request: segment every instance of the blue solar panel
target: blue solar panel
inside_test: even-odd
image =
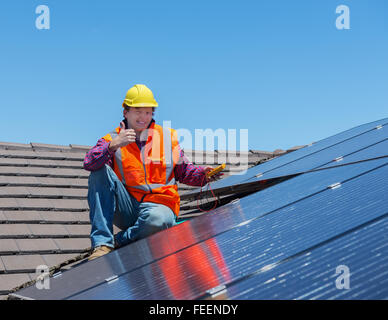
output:
[[[137,269],[122,275],[114,282],[102,284],[70,298],[75,299],[193,299],[202,296],[206,290],[221,284],[228,284],[264,268],[270,268],[277,263],[347,232],[363,224],[387,214],[388,208],[387,186],[388,166],[385,165],[348,181],[336,187],[330,188],[275,211],[268,215],[248,221],[228,231]],[[240,201],[240,210],[250,212],[260,205],[256,199],[248,198]],[[373,296],[373,292],[367,293]]]
[[[372,159],[381,157],[388,156],[388,138],[382,141],[371,145],[348,155],[345,155],[337,161],[332,162],[318,168],[326,168],[345,164],[359,161],[363,161],[367,159]]]
[[[358,157],[355,153],[360,150],[361,151],[373,144],[385,142],[385,147],[388,136],[388,126],[386,125],[379,129],[373,130],[336,144],[323,150],[304,156],[303,158],[285,165],[268,171],[258,178],[254,177],[246,181],[250,181],[253,179],[258,180],[271,179],[277,177],[284,176],[317,168],[330,163],[341,157],[345,157],[349,154],[353,154],[353,158],[358,160],[365,159],[369,159],[364,156]],[[388,149],[382,150],[381,146],[376,147],[385,155],[388,155]],[[252,173],[259,173],[261,169],[259,165],[254,171],[252,168]]]
[[[227,294],[228,299],[387,299],[388,295],[388,243],[387,239],[388,229],[388,219],[386,215],[381,218],[320,246],[307,251],[302,254],[285,261],[245,279],[242,281],[228,287]],[[345,275],[346,267],[350,273],[346,284],[340,277]]]
[[[347,155],[368,146],[382,141],[388,138],[388,118],[384,119],[356,127],[333,136],[319,141],[312,145],[292,152],[271,160],[249,169],[244,175],[233,175],[221,180],[212,183],[212,189],[215,190],[254,180],[258,181],[301,172],[325,165],[338,157]],[[185,195],[196,194],[201,189],[198,189],[185,193]],[[255,177],[262,174],[264,175],[258,178]]]

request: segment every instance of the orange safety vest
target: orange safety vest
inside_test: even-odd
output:
[[[152,120],[151,125],[141,134],[147,137],[145,146],[140,150],[136,142],[131,143],[126,146],[119,148],[115,153],[113,163],[113,169],[128,191],[139,202],[151,202],[166,205],[178,216],[180,207],[180,198],[174,175],[174,169],[179,159],[179,151],[177,135],[176,131],[170,128],[164,128],[158,125]],[[112,132],[104,136],[103,139],[108,142],[112,141],[120,132],[120,126]]]

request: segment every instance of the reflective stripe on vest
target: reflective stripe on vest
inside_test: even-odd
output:
[[[168,183],[168,179],[172,173],[173,169],[173,157],[172,142],[171,133],[169,129],[167,128],[163,128],[163,136],[164,152],[166,164],[166,186]]]
[[[122,164],[122,159],[121,148],[118,148],[115,153],[116,162],[120,172],[122,178],[121,182],[125,185],[126,185],[124,174],[124,172]],[[118,136],[117,132],[113,131],[110,134],[112,138],[112,140]]]

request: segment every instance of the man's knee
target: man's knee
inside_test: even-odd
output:
[[[88,181],[90,187],[91,184],[100,183],[103,181],[107,181],[112,174],[115,174],[111,167],[107,165],[104,165],[103,167],[95,171],[93,171],[90,173]]]
[[[174,225],[175,223],[175,215],[168,207],[160,206],[160,207],[150,211],[147,220],[147,225],[152,228],[156,230],[156,231],[166,229]]]

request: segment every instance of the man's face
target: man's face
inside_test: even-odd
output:
[[[134,129],[136,131],[141,131],[147,128],[149,125],[152,119],[152,107],[131,107],[128,111],[124,110],[124,116],[127,120],[130,127]]]

